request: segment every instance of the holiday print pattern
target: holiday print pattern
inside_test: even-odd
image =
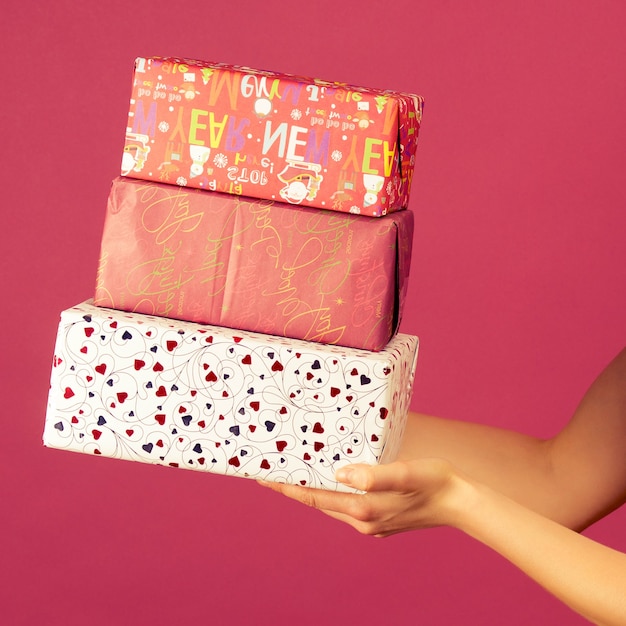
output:
[[[423,109],[423,99],[416,95],[387,90],[379,90],[231,65],[181,59],[152,57],[136,59],[121,175],[182,186],[280,201],[292,204],[379,217],[407,206]]]
[[[62,312],[55,349],[44,437],[47,446],[96,455],[237,476],[332,489],[347,489],[334,481],[333,475],[340,466],[356,462],[375,463],[392,461],[397,453],[410,400],[418,346],[417,337],[398,334],[382,352],[374,353],[259,334],[106,309],[87,302]]]

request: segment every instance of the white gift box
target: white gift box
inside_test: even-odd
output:
[[[418,337],[398,333],[382,352],[364,351],[108,309],[86,302],[62,312],[56,341],[44,435],[45,446],[108,457],[335,490],[348,490],[333,479],[337,468],[352,463],[382,463],[394,461],[402,438],[411,396],[418,349]]]

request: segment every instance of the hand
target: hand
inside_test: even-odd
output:
[[[440,459],[420,459],[375,466],[360,464],[346,466],[337,471],[336,477],[339,482],[364,492],[355,494],[308,488],[299,486],[259,481],[263,485],[304,504],[318,509],[330,516],[348,524],[363,534],[383,537],[410,530],[450,524],[453,520],[454,502],[460,477],[448,462]]]

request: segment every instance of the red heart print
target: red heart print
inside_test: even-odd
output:
[[[324,448],[324,443],[320,442],[315,442],[314,444],[314,448],[316,452],[318,452]]]
[[[137,371],[144,367],[146,362],[140,359],[135,359],[134,362],[134,369]]]
[[[324,432],[324,429],[320,422],[316,422],[313,427],[313,432],[318,433],[320,434]]]
[[[249,365],[251,364],[251,356],[252,355],[248,354],[244,356],[242,360],[242,364]]]
[[[102,433],[102,432],[96,429],[94,429],[93,431],[92,429],[92,434],[95,440],[97,440],[101,437]]]
[[[155,393],[157,397],[163,397],[167,395],[167,394],[166,390],[162,384],[157,390]]]
[[[64,393],[64,398],[67,399],[68,399],[74,396],[75,395],[73,391],[70,387],[66,387]]]
[[[118,392],[117,395],[118,402],[122,403],[127,399],[128,395],[126,392]]]
[[[283,440],[278,440],[280,441],[276,441],[276,447],[279,452],[281,452],[286,448],[287,444],[287,442]]]
[[[84,332],[87,337],[91,337],[94,331],[94,328],[92,327],[86,327],[85,329],[84,327]]]
[[[176,341],[172,340],[167,340],[166,345],[167,350],[170,352],[171,352],[176,348],[178,344]]]
[[[260,465],[261,468],[264,469],[268,470],[270,469],[270,465],[267,459],[263,459]]]
[[[330,392],[331,397],[335,397],[340,394],[340,389],[335,387],[331,387]]]
[[[164,425],[166,419],[166,415],[164,414],[156,414],[155,416],[155,420],[162,426]]]
[[[283,366],[279,361],[275,361],[271,369],[276,372],[279,371],[283,371]]]
[[[80,348],[80,352],[84,354],[88,353],[87,352],[87,348],[88,347],[84,346]]]
[[[134,430],[132,429],[128,429],[124,432],[126,432],[127,436],[132,437],[133,433],[134,435]]]
[[[260,407],[260,402],[258,401],[254,401],[250,402],[250,407],[255,411],[259,411]]]
[[[163,371],[164,367],[163,366],[160,362],[156,362],[154,366],[153,367],[153,371],[157,372],[158,371]]]
[[[228,462],[230,466],[238,467],[240,466],[240,462],[238,457],[237,456],[233,456],[235,457],[230,458]]]
[[[209,382],[215,382],[218,380],[216,374],[212,371],[210,371],[205,378],[206,381]]]
[[[105,363],[101,363],[95,367],[95,371],[103,376],[106,371],[106,365]]]

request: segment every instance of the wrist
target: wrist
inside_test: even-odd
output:
[[[441,509],[442,519],[442,524],[465,532],[471,521],[471,513],[479,507],[481,502],[481,493],[480,486],[466,476],[455,471],[453,471],[449,479],[447,488],[443,496]]]

